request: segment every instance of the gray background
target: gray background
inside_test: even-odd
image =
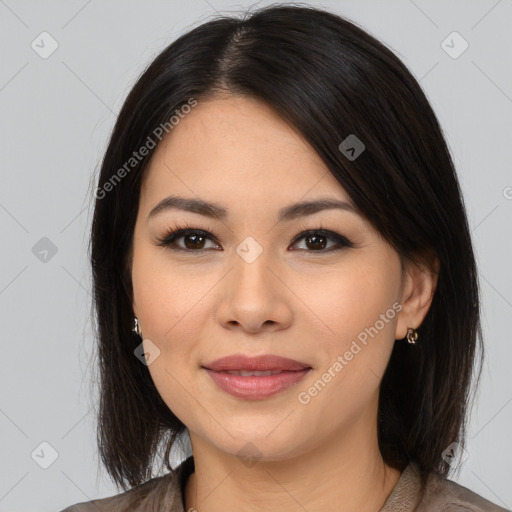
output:
[[[188,5],[175,1],[80,1],[38,2],[0,0],[2,66],[0,76],[2,186],[0,192],[1,251],[0,298],[1,365],[0,408],[1,448],[0,511],[58,510],[73,503],[119,492],[98,467],[93,406],[98,398],[90,393],[95,371],[90,362],[93,351],[90,316],[90,284],[87,249],[92,208],[91,193],[99,163],[120,106],[139,73],[164,47],[181,34],[217,12],[228,13],[255,3],[231,3],[221,0],[192,0]],[[512,1],[354,1],[309,2],[349,17],[390,47],[420,81],[442,124],[460,176],[478,258],[483,304],[483,324],[488,357],[469,429],[469,456],[455,480],[506,508],[512,507],[512,382],[510,376],[511,351],[512,279],[509,266],[512,259],[512,182],[510,144],[512,109],[512,30]],[[455,59],[448,54],[441,43],[455,30],[470,44],[467,50]],[[38,37],[45,30],[59,44],[56,51],[44,59],[30,45],[39,44],[39,52],[51,49],[49,36]],[[59,455],[46,470],[39,465],[51,462],[52,449],[40,443],[47,442]],[[461,42],[454,39],[452,52],[461,50]]]

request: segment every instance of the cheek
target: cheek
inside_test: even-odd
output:
[[[157,253],[154,249],[141,248],[134,256],[132,271],[134,294],[141,323],[144,339],[148,339],[156,345],[161,353],[148,368],[158,390],[170,407],[179,411],[183,400],[183,387],[190,388],[187,383],[192,371],[191,365],[198,359],[197,354],[202,322],[207,316],[205,312],[208,302],[205,295],[214,284],[213,280],[203,273],[188,270],[184,271],[185,267],[170,263],[164,252]]]
[[[349,275],[340,277],[337,282],[332,278],[324,283],[324,293],[315,292],[312,296],[312,309],[320,316],[323,322],[330,329],[323,328],[315,349],[321,363],[317,368],[316,378],[298,390],[300,407],[305,407],[313,431],[334,427],[340,423],[353,421],[376,405],[380,383],[390,357],[394,342],[395,310],[391,308],[394,301],[393,288],[389,289],[389,280],[380,273],[362,273],[355,269]],[[313,327],[312,333],[319,331]]]
[[[145,272],[145,279],[139,282],[138,306],[146,326],[143,330],[143,336],[150,339],[160,350],[159,356],[147,367],[158,392],[169,408],[183,423],[188,424],[193,420],[190,415],[191,405],[191,392],[194,398],[199,398],[193,391],[193,362],[197,359],[196,355],[198,338],[198,316],[201,312],[201,298],[204,294],[204,290],[182,276],[177,272],[167,271],[163,272],[153,264],[150,271]]]
[[[175,333],[179,332],[181,336],[186,335],[193,332],[193,318],[209,285],[207,279],[198,272],[184,272],[184,268],[170,262],[170,258],[166,256],[165,249],[157,250],[150,248],[143,247],[134,253],[132,276],[135,302],[142,325],[144,337],[152,338],[161,342],[175,339]]]
[[[301,278],[301,283],[298,295],[306,298],[305,302],[310,310],[310,318],[321,320],[322,329],[328,336],[336,341],[339,347],[340,342],[349,341],[375,324],[379,319],[381,314],[385,315],[397,297],[397,282],[394,269],[382,266],[372,266],[362,261],[356,262],[354,258],[354,263],[346,266],[335,272],[331,272],[322,276],[311,277],[311,281]],[[380,321],[378,327],[387,337],[392,322],[387,322],[383,328]]]
[[[313,313],[310,317],[314,320],[316,315],[322,320],[321,343],[316,344],[322,363],[319,369],[320,387],[326,382],[326,392],[319,401],[334,400],[341,406],[369,398],[377,389],[393,348],[396,319],[396,310],[393,306],[397,299],[399,283],[396,262],[392,258],[379,260],[390,262],[386,266],[370,261],[365,261],[361,258],[341,270],[328,276],[317,282],[316,286],[303,285],[310,290],[308,305]]]

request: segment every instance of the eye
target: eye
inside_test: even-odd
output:
[[[308,252],[322,252],[320,253],[330,252],[342,249],[344,247],[352,247],[355,245],[345,237],[332,231],[321,228],[309,230],[300,234],[299,236],[295,238],[293,245],[296,245],[297,241],[304,240],[305,241],[306,249],[298,249],[300,250],[304,250]],[[334,242],[334,246],[331,245],[328,249],[325,248],[329,245],[329,241]]]
[[[215,238],[208,232],[198,228],[186,225],[188,226],[178,226],[166,233],[163,237],[159,239],[156,245],[167,247],[171,250],[175,251],[192,252],[202,252],[208,250],[206,246],[207,241],[213,242],[213,246],[209,249],[219,250],[219,244],[215,242]],[[294,239],[292,246],[297,245],[298,242],[304,239],[307,248],[292,249],[301,251],[323,253],[339,250],[345,247],[354,247],[354,244],[345,237],[335,232],[320,227],[316,229],[311,229],[303,232]],[[329,246],[329,242],[334,242],[334,245]],[[184,242],[182,244],[178,243],[180,241]]]
[[[169,231],[158,241],[157,245],[167,247],[172,250],[176,251],[193,252],[201,252],[208,249],[204,247],[206,240],[212,240],[212,238],[208,232],[191,226],[177,226],[177,227]],[[182,245],[177,243],[179,240],[183,240],[184,244]]]

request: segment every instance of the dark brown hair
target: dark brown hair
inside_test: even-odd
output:
[[[403,259],[431,265],[433,254],[441,264],[432,304],[420,328],[417,345],[397,341],[381,384],[378,417],[378,436],[381,453],[388,464],[401,470],[411,461],[417,462],[423,476],[434,470],[447,476],[450,468],[441,454],[455,440],[463,446],[474,362],[483,360],[476,265],[462,195],[448,147],[435,115],[418,82],[394,53],[354,23],[318,8],[281,4],[246,13],[238,17],[218,16],[185,33],[161,52],[137,80],[122,106],[101,165],[91,235],[91,256],[100,377],[100,396],[97,437],[101,460],[113,480],[125,490],[152,478],[153,465],[159,456],[170,472],[169,450],[186,427],[160,398],[147,368],[133,353],[142,340],[132,331],[133,321],[131,275],[131,258],[134,228],[138,209],[141,178],[155,149],[127,169],[126,163],[174,113],[193,98],[199,102],[220,92],[257,98],[270,106],[305,137],[363,214]],[[366,149],[353,161],[340,151],[339,144],[351,133],[364,143]],[[479,345],[482,356],[474,357]]]

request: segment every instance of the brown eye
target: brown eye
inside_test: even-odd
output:
[[[176,229],[167,234],[164,238],[160,239],[158,245],[167,247],[172,250],[190,252],[201,252],[209,248],[204,246],[208,240],[213,241],[212,237],[205,231],[197,229],[183,228],[185,229]],[[215,244],[212,248],[216,248],[219,246]],[[182,244],[177,242],[183,240]]]
[[[211,249],[218,250],[222,250],[219,245],[215,242],[215,238],[208,232],[197,228],[185,227],[172,230],[159,240],[157,245],[167,247],[171,250],[191,253],[195,252],[200,253]],[[352,247],[355,245],[345,237],[329,230],[320,228],[315,230],[309,230],[302,233],[294,240],[293,245],[296,246],[299,241],[304,239],[305,244],[305,248],[293,249],[313,253],[325,253],[339,250],[345,247]],[[206,247],[208,241],[212,242],[212,246]]]
[[[203,249],[204,247],[205,242],[205,238],[203,235],[199,234],[187,234],[182,237],[185,242],[184,244],[187,249]]]
[[[305,237],[306,246],[307,245],[309,249],[316,250],[320,250],[325,248],[328,242],[327,243],[328,238],[326,236],[320,235],[321,236],[315,235],[309,235]]]
[[[320,229],[321,230],[310,230],[302,234],[297,238],[295,240],[294,245],[296,245],[298,241],[304,239],[306,247],[307,248],[298,250],[305,250],[308,252],[329,252],[340,249],[343,247],[353,247],[353,244],[346,238],[332,231]],[[325,250],[329,242],[329,241],[334,242],[334,246],[330,246],[327,250]]]

